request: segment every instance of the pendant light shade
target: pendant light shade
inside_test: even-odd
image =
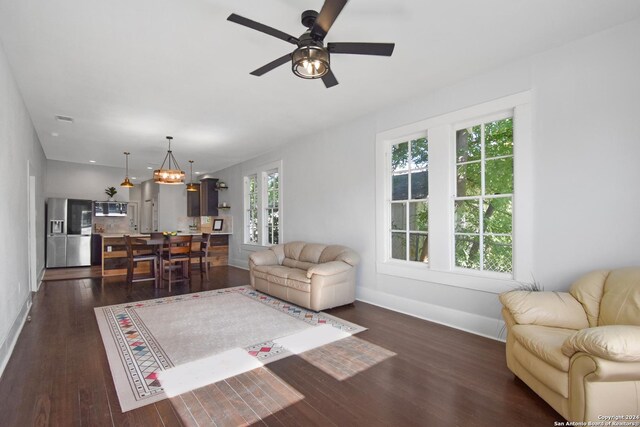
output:
[[[173,138],[172,136],[167,136],[168,144],[169,145],[167,153],[160,168],[154,171],[154,182],[161,184],[166,184],[175,185],[184,183],[185,172],[181,170],[171,151],[171,142]],[[167,164],[167,168],[165,170],[165,164]]]
[[[126,160],[126,172],[124,181],[120,184],[122,187],[129,188],[134,187],[134,185],[130,180],[128,176],[128,156],[131,154],[128,152],[124,152],[124,153]]]
[[[194,161],[193,160],[189,160],[190,166],[190,175],[191,179],[189,184],[187,184],[186,189],[189,192],[197,192],[198,190],[198,186],[193,183],[193,165]]]

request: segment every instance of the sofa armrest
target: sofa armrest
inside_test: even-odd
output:
[[[353,267],[349,264],[345,262],[341,261],[332,261],[324,263],[313,266],[307,270],[307,278],[311,279],[314,274],[324,276],[329,276],[344,272],[349,270]]]
[[[249,257],[250,262],[257,266],[262,265],[279,265],[278,259],[275,253],[271,250],[265,250],[261,251],[253,252]]]
[[[582,352],[608,360],[622,362],[640,362],[640,326],[622,325],[610,325],[584,329],[577,332],[565,340],[562,347],[562,351],[567,357],[571,357],[578,352]]]
[[[508,310],[518,324],[530,324],[579,330],[589,327],[585,311],[580,303],[568,293],[564,292],[542,292],[520,291],[511,291],[500,294],[499,298],[504,307]]]

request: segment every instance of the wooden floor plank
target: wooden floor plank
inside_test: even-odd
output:
[[[551,425],[562,418],[520,381],[515,379],[506,367],[503,343],[498,342],[359,302],[327,312],[369,329],[355,336],[363,344],[344,342],[323,348],[303,357],[293,356],[269,364],[264,368],[240,375],[221,384],[213,384],[191,392],[190,397],[167,400],[122,413],[94,313],[94,307],[248,284],[248,271],[231,267],[214,267],[210,272],[210,280],[202,280],[196,273],[192,284],[174,286],[170,295],[165,288],[154,288],[152,282],[136,284],[130,293],[122,278],[91,278],[45,281],[33,300],[30,322],[26,323],[0,381],[0,424],[7,427],[32,425],[69,426],[93,425],[124,426],[189,426],[209,420],[211,425],[240,425],[299,426],[385,425],[496,426],[506,419],[512,425],[535,426]],[[330,375],[332,362],[337,373],[340,380]],[[396,354],[387,358],[386,351]]]

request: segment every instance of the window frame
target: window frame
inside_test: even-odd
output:
[[[527,91],[462,109],[456,111],[378,133],[376,137],[376,269],[378,273],[427,282],[497,293],[512,289],[520,283],[532,281],[533,253],[533,154],[531,112],[531,93]],[[481,271],[455,267],[453,202],[455,198],[456,160],[455,131],[471,124],[486,123],[485,119],[499,117],[504,114],[513,117],[514,125],[513,230],[513,269],[511,274]],[[391,204],[390,151],[393,144],[413,139],[426,131],[429,145],[429,225],[429,263],[396,260],[390,258],[390,208]]]
[[[268,242],[267,229],[268,189],[266,184],[268,175],[274,172],[278,172],[278,241],[283,242],[283,174],[282,161],[276,161],[243,171],[243,249],[249,250],[253,251],[263,247],[269,247],[273,245]],[[249,231],[248,214],[250,205],[249,194],[249,179],[254,176],[256,177],[257,211],[257,220],[258,240],[256,243],[249,241]]]

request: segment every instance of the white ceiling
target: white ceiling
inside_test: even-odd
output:
[[[188,170],[187,160],[193,158],[195,171],[215,171],[273,149],[281,144],[427,92],[497,66],[640,17],[640,0],[350,0],[324,41],[396,42],[392,58],[334,55],[331,66],[341,84],[326,90],[321,81],[305,81],[294,76],[287,64],[259,78],[248,73],[293,49],[293,45],[225,20],[232,11],[299,37],[304,29],[299,21],[302,10],[321,8],[323,0],[109,0],[0,0],[0,38],[48,159],[85,163],[96,159],[97,164],[124,167],[123,151],[131,151],[130,166],[141,181],[151,175],[146,166],[158,167],[166,151],[165,135],[174,135],[174,153],[183,169]],[[73,125],[56,121],[55,114],[74,117]]]

